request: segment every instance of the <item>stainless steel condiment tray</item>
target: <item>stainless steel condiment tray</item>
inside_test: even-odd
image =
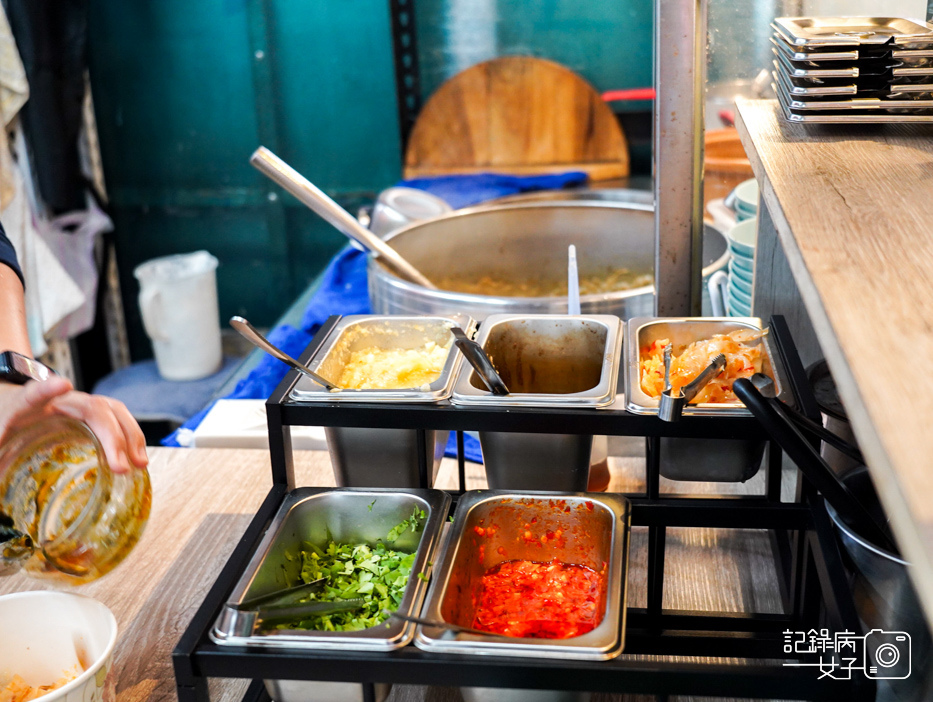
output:
[[[419,625],[414,645],[428,651],[482,655],[520,656],[586,660],[606,660],[617,656],[623,649],[630,522],[630,505],[624,497],[607,494],[544,492],[470,491],[460,498],[439,564],[434,571],[422,617],[473,628],[476,600],[483,575],[490,569],[506,561],[528,560],[540,563],[555,560],[568,564],[581,565],[604,574],[604,588],[601,594],[602,618],[593,630],[578,636],[562,639],[511,637],[494,634],[453,633],[444,628]]]
[[[788,21],[796,18],[776,18],[770,25],[780,39],[796,49],[814,50],[829,49],[833,50],[848,49],[857,51],[860,44],[857,38],[849,36],[824,36],[808,38],[796,37],[794,31],[788,28]]]
[[[801,113],[793,110],[790,106],[791,99],[783,94],[776,83],[772,83],[772,88],[776,94],[786,120],[793,123],[816,124],[860,124],[883,123],[933,123],[933,110],[926,113],[891,113],[879,111],[863,111],[829,112],[812,111]]]
[[[920,76],[933,76],[933,66],[924,66],[922,67],[897,67],[892,69],[892,73],[895,78],[899,77]]]
[[[933,43],[933,29],[927,24],[922,24],[909,19],[892,17],[781,17],[774,20],[772,27],[791,45],[811,48],[847,46],[869,44],[904,44],[915,45],[923,43]]]
[[[493,395],[470,366],[463,363],[450,400],[457,405],[545,407],[603,407],[611,404],[615,398],[621,356],[622,326],[620,319],[613,315],[490,315],[481,325],[476,340],[485,350],[511,392],[504,396]],[[545,378],[551,373],[556,377],[592,377],[594,386],[567,392],[523,391],[531,377]]]
[[[212,640],[219,645],[275,648],[353,650],[391,650],[408,644],[414,636],[414,625],[395,619],[368,629],[347,632],[288,629],[253,630],[254,617],[242,609],[243,602],[299,584],[302,565],[301,551],[308,551],[307,542],[324,548],[330,540],[343,544],[373,544],[385,539],[390,530],[411,516],[415,508],[426,511],[426,519],[418,534],[408,529],[387,547],[416,555],[399,611],[411,615],[418,612],[427,588],[425,580],[417,576],[429,570],[450,504],[450,497],[444,491],[415,489],[406,490],[330,488],[298,488],[287,495],[258,548],[234,589],[210,633]]]
[[[786,101],[791,110],[820,111],[827,110],[838,111],[887,110],[904,108],[912,110],[927,109],[933,109],[933,100],[856,97],[848,100],[820,99],[804,99],[791,94],[792,87],[783,73],[778,73],[775,88],[775,92]]]
[[[770,38],[771,43],[777,49],[779,54],[790,60],[798,62],[816,63],[827,62],[839,63],[843,62],[852,63],[857,62],[860,57],[857,49],[841,51],[810,51],[799,49],[790,45],[778,35]]]
[[[854,84],[837,86],[820,85],[821,80],[814,81],[810,79],[811,83],[807,85],[797,85],[795,79],[790,78],[789,90],[792,95],[811,96],[842,95],[849,95],[853,96],[858,94],[858,86]],[[786,77],[775,60],[773,66],[772,76],[776,81],[779,73]]]
[[[817,79],[836,78],[845,79],[859,77],[859,68],[856,66],[840,66],[837,68],[814,68],[810,66],[810,62],[803,62],[805,67],[801,67],[795,66],[794,61],[787,56],[787,54],[776,48],[772,48],[772,52],[776,57],[781,66],[789,76],[800,78],[813,78]]]
[[[933,50],[913,49],[900,49],[892,51],[892,58],[897,61],[928,60],[933,59]]]
[[[437,402],[448,398],[462,361],[462,356],[454,344],[450,328],[457,325],[470,333],[475,327],[475,321],[470,316],[457,314],[444,317],[377,315],[354,315],[342,317],[308,363],[308,368],[338,385],[341,373],[353,351],[374,347],[385,350],[402,349],[419,349],[431,342],[448,347],[448,355],[440,376],[428,386],[408,389],[345,389],[329,391],[305,378],[300,378],[290,395],[291,400],[307,402]]]
[[[671,318],[644,317],[629,319],[626,324],[625,361],[625,385],[626,409],[636,414],[658,414],[659,400],[642,391],[640,366],[641,350],[659,339],[670,339],[675,357],[686,346],[696,341],[710,338],[715,334],[724,334],[740,329],[758,330],[762,328],[760,319],[731,317],[717,318]],[[760,342],[762,350],[762,372],[773,379],[778,399],[788,400],[790,396],[777,356],[773,352],[766,336]],[[751,416],[749,412],[740,401],[732,403],[700,403],[687,405],[682,412],[683,416]]]
[[[897,83],[891,85],[889,90],[891,94],[908,93],[928,93],[933,91],[933,83],[907,83],[901,84]]]

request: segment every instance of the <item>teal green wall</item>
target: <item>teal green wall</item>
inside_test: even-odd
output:
[[[420,59],[424,92],[429,95],[443,81],[469,65],[500,55],[530,55],[557,61],[579,73],[599,91],[652,86],[652,47],[653,1],[646,0],[473,0],[477,11],[458,13],[453,9],[457,3],[441,0],[416,0]],[[613,105],[616,110],[645,109],[645,102],[632,105]]]
[[[260,325],[270,325],[345,242],[345,238],[263,178],[247,164],[250,153],[264,143],[352,211],[399,178],[401,161],[387,0],[225,0],[121,2],[92,2],[90,54],[91,76],[106,181],[111,201],[133,357],[151,355],[139,323],[133,267],[152,257],[205,248],[219,258],[218,281],[222,320],[239,313]],[[462,67],[499,54],[535,55],[565,63],[601,90],[651,85],[651,2],[644,0],[498,0],[475,0],[486,12],[471,12],[470,4],[451,0],[417,0],[418,43],[425,97]],[[481,33],[484,42],[469,42],[469,31]]]

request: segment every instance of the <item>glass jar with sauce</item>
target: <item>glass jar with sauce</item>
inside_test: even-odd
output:
[[[117,566],[133,548],[143,532],[151,508],[151,490],[148,472],[137,468],[123,475],[111,472],[97,437],[84,423],[65,417],[49,417],[17,432],[0,449],[0,574],[8,574],[22,568],[32,577],[52,579],[67,584],[79,584],[99,578]]]

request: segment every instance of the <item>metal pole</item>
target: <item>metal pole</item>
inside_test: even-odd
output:
[[[656,207],[655,228],[656,240],[655,261],[656,315],[661,316],[697,316],[701,313],[702,226],[702,199],[703,135],[707,23],[707,0],[655,0],[655,51],[654,69],[656,94],[654,124],[655,197]]]

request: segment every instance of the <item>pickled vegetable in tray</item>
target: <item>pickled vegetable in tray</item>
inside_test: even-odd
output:
[[[732,390],[732,384],[739,378],[747,378],[761,370],[761,348],[759,342],[762,332],[751,329],[739,329],[726,334],[717,334],[708,339],[697,340],[680,351],[674,349],[671,365],[670,380],[672,388],[676,390],[688,384],[707,367],[718,354],[723,353],[726,358],[726,364],[720,374],[713,378],[697,395],[691,403],[732,403],[739,402]],[[651,397],[659,397],[664,389],[664,371],[663,350],[669,344],[669,339],[658,339],[640,350],[640,384],[643,391]]]

